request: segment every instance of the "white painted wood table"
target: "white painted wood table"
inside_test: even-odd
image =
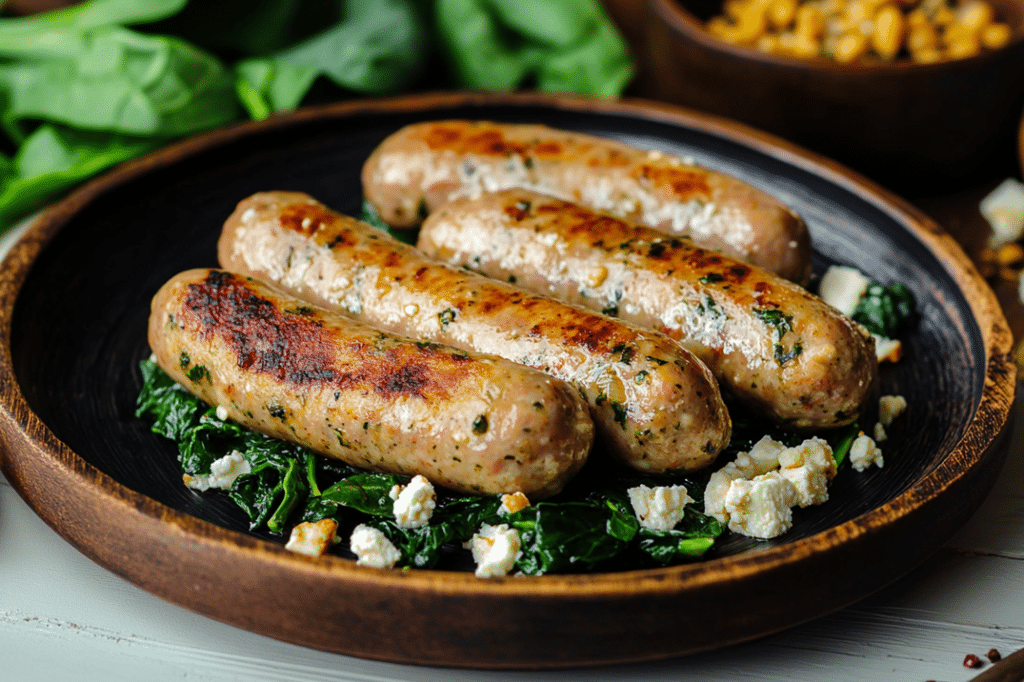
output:
[[[5,479],[0,478],[0,682],[62,681],[93,682],[186,680],[226,682],[230,680],[359,681],[522,681],[616,680],[734,682],[745,680],[947,682],[966,681],[984,670],[964,668],[964,656],[973,653],[982,658],[993,647],[1004,656],[1024,648],[1024,402],[1016,402],[1016,424],[1005,469],[990,497],[967,525],[920,568],[887,589],[847,609],[763,640],[706,654],[664,662],[584,670],[515,673],[427,668],[373,662],[301,648],[216,622],[154,597],[103,569],[70,546],[31,511]],[[5,252],[15,234],[0,240],[0,251]]]

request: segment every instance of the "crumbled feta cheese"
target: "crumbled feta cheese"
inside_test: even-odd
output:
[[[728,523],[729,517],[725,504],[726,496],[733,481],[744,478],[736,467],[734,463],[729,463],[719,470],[711,474],[705,488],[704,501],[704,514],[713,517],[721,523]]]
[[[406,486],[394,486],[388,495],[394,500],[393,513],[397,524],[402,528],[408,529],[421,527],[427,524],[436,506],[436,495],[433,487],[429,481],[421,475],[416,475]]]
[[[882,469],[884,462],[882,452],[877,446],[874,440],[869,436],[862,434],[853,442],[849,454],[851,465],[857,472],[862,472],[871,466],[875,465]]]
[[[872,334],[875,344],[875,353],[879,362],[889,361],[890,362],[898,362],[902,357],[902,342],[897,339],[889,339],[876,334]]]
[[[517,530],[504,524],[493,526],[483,523],[480,529],[467,544],[472,553],[476,566],[475,576],[482,578],[496,577],[507,575],[513,568],[517,559],[521,556],[521,540]]]
[[[813,437],[794,447],[785,449],[779,456],[780,474],[793,484],[797,494],[796,504],[802,508],[823,503],[828,500],[828,485],[836,473],[835,459],[830,445],[821,438]]]
[[[779,464],[779,457],[786,448],[784,444],[766,435],[753,445],[748,452],[739,454],[735,461],[735,466],[743,477],[750,479],[778,468]]]
[[[885,428],[882,423],[876,422],[873,428],[873,438],[876,443],[887,441],[888,437]]]
[[[786,532],[792,525],[792,507],[797,501],[797,491],[792,482],[777,472],[770,472],[748,480],[739,478],[731,484],[725,499],[725,508],[729,516],[729,528],[734,532],[753,537],[767,539],[776,537]]]
[[[322,556],[332,544],[340,543],[340,538],[336,533],[338,525],[334,519],[323,519],[316,522],[306,522],[296,525],[292,530],[288,541],[285,546],[287,550],[311,556]]]
[[[222,421],[228,420],[228,410],[224,406],[218,405],[215,410],[216,417]]]
[[[514,513],[530,506],[530,501],[524,493],[518,491],[510,494],[503,494],[501,497],[501,506],[500,511],[506,514]]]
[[[685,505],[694,501],[689,495],[685,486],[679,485],[649,487],[645,485],[640,485],[626,490],[635,514],[641,525],[646,528],[654,530],[670,530],[683,519],[685,511]]]
[[[1024,184],[1013,178],[1008,178],[981,201],[979,208],[981,213],[991,225],[993,232],[989,240],[989,246],[996,247],[1020,239],[1024,234]]]
[[[887,427],[891,425],[895,419],[902,415],[907,406],[907,400],[901,395],[883,395],[879,400],[879,420],[882,425]]]
[[[234,449],[231,453],[214,461],[211,465],[211,474],[183,475],[183,481],[189,488],[200,491],[205,491],[211,488],[229,490],[237,477],[251,472],[251,466],[240,451]]]
[[[402,557],[401,553],[381,531],[364,524],[359,524],[354,530],[350,538],[350,550],[356,555],[358,564],[377,568],[389,568],[394,566]]]
[[[819,290],[819,296],[826,302],[841,312],[848,316],[852,314],[858,303],[865,294],[870,281],[865,275],[855,268],[844,266],[830,266],[820,281]]]

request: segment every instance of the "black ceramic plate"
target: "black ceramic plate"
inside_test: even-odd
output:
[[[115,499],[177,528],[190,516],[231,532],[222,533],[199,523],[191,533],[250,548],[247,519],[221,494],[198,494],[183,487],[174,447],[133,416],[140,380],[137,362],[150,354],[144,338],[151,295],[181,269],[217,265],[215,245],[223,222],[239,200],[258,190],[304,190],[339,211],[359,216],[362,200],[359,176],[363,161],[383,138],[405,124],[426,119],[470,118],[543,123],[681,154],[755,184],[796,209],[808,222],[815,247],[815,274],[835,263],[855,266],[879,282],[904,282],[916,295],[918,319],[905,341],[904,361],[882,368],[882,393],[905,395],[910,406],[884,443],[885,467],[860,473],[845,469],[835,481],[828,504],[797,512],[794,530],[769,543],[728,535],[703,565],[706,579],[736,586],[759,572],[760,561],[791,564],[794,556],[829,553],[868,529],[896,524],[901,534],[878,542],[896,542],[912,529],[905,524],[939,525],[894,549],[891,567],[866,572],[863,585],[837,587],[816,606],[781,610],[778,618],[737,629],[721,643],[757,636],[846,604],[906,572],[951,534],[983,497],[999,464],[998,436],[1005,424],[1013,380],[1008,360],[1009,336],[995,300],[955,245],[917,212],[838,167],[739,126],[661,106],[535,96],[444,95],[340,105],[222,131],[161,152],[94,183],[48,213],[13,251],[5,276],[9,339],[7,412],[5,472],[42,516],[93,557],[99,552],[87,530],[69,529],[52,501],[39,495],[19,442],[53,453],[55,462],[113,492]],[[507,652],[464,657],[452,653],[368,651],[348,640],[314,646],[383,658],[474,665],[555,665],[650,658],[715,646],[698,635],[688,640],[684,627],[675,644],[654,642],[632,654],[598,643],[547,654],[543,646],[526,662],[502,662]],[[199,606],[192,595],[178,595],[104,555],[96,559],[158,594],[233,623],[237,617]],[[645,573],[674,577],[673,595],[696,594],[697,566]],[[477,587],[464,575],[451,584],[501,600],[504,581]],[[574,578],[551,582],[536,582],[545,595],[556,585],[586,597]],[[604,576],[613,592],[639,575]],[[322,564],[335,581],[341,559],[327,558]],[[971,480],[970,493],[952,499],[950,489]],[[826,585],[809,584],[805,596],[814,599]],[[279,629],[266,634],[309,643]],[[839,574],[839,584],[861,578]],[[532,589],[520,580],[515,591]],[[933,503],[929,520],[922,508]]]

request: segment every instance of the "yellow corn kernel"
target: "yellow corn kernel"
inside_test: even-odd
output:
[[[911,56],[912,61],[919,64],[927,64],[940,62],[943,58],[939,50],[933,47],[930,47],[912,51]]]
[[[913,10],[906,15],[906,20],[909,27],[915,28],[923,25],[927,26],[931,26],[931,23],[926,13],[922,9],[918,8]]]
[[[945,5],[941,5],[935,12],[932,17],[932,21],[935,25],[944,26],[954,23],[956,20],[956,15],[951,8]]]
[[[972,36],[968,37],[960,38],[951,42],[947,42],[945,53],[946,58],[953,59],[961,59],[971,57],[980,53],[980,44],[978,40]]]
[[[805,4],[799,7],[796,11],[794,33],[809,38],[819,38],[823,35],[825,28],[825,14],[819,9],[811,5]]]
[[[871,45],[876,54],[887,60],[893,59],[901,48],[906,29],[903,15],[895,5],[889,4],[880,8],[875,18],[873,32],[871,36]]]
[[[747,3],[743,0],[726,0],[723,5],[723,13],[725,16],[734,20],[738,19]]]
[[[836,42],[834,48],[834,57],[837,62],[846,64],[851,63],[861,57],[867,52],[868,46],[867,38],[863,34],[856,32],[843,34]]]
[[[738,19],[736,24],[730,28],[731,40],[737,44],[748,45],[754,44],[758,38],[766,32],[767,24],[764,9],[748,5]]]
[[[770,25],[777,29],[783,29],[787,28],[793,23],[797,8],[797,0],[773,0],[767,9],[767,18]]]
[[[790,47],[790,51],[794,57],[805,59],[811,59],[821,55],[822,49],[822,45],[820,41],[813,37],[806,36],[801,34],[794,34],[794,39]]]
[[[982,28],[992,23],[994,19],[994,11],[991,5],[983,0],[970,0],[957,9],[955,13],[957,22],[976,34],[980,33]]]
[[[1009,25],[1002,23],[993,23],[983,28],[979,36],[980,41],[983,47],[990,50],[999,49],[1009,43],[1011,36],[1011,31]]]
[[[732,28],[731,24],[724,18],[717,16],[709,20],[707,24],[708,32],[713,36],[719,39],[728,40],[729,35]]]
[[[755,48],[762,52],[769,54],[780,54],[780,40],[778,36],[773,34],[766,34],[757,39],[755,46]]]
[[[939,43],[939,37],[935,29],[929,24],[918,24],[916,25],[911,25],[906,39],[906,43],[909,50],[914,53],[924,50],[933,50],[937,48]]]

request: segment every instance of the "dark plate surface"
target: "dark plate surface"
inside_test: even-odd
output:
[[[838,608],[897,578],[922,560],[962,523],[987,491],[1001,459],[1000,443],[1014,386],[1005,323],[989,291],[954,244],[923,216],[840,168],[756,133],[722,122],[659,106],[525,96],[449,95],[341,105],[223,131],[159,153],[90,185],[46,214],[11,254],[5,272],[5,322],[9,331],[4,398],[6,409],[4,471],[39,514],[90,556],[151,591],[222,620],[299,643],[384,659],[458,665],[569,665],[662,657],[717,645],[679,621],[645,627],[660,634],[635,650],[598,641],[549,650],[539,645],[526,660],[508,662],[508,647],[491,640],[511,632],[482,615],[493,650],[462,641],[429,651],[414,645],[369,647],[353,636],[311,641],[285,627],[272,629],[272,605],[203,607],[194,591],[178,589],[97,547],[96,532],[65,522],[62,504],[26,457],[45,456],[86,497],[99,496],[85,503],[69,491],[66,504],[117,508],[118,522],[175,553],[197,556],[196,543],[214,542],[232,570],[255,570],[265,562],[323,587],[368,579],[387,594],[389,580],[432,602],[512,599],[513,593],[536,596],[538,613],[575,601],[612,600],[619,611],[644,602],[627,596],[638,584],[670,601],[706,597],[705,590],[763,591],[786,565],[784,580],[794,580],[818,604],[782,608],[778,618],[744,622],[718,644],[751,638]],[[835,481],[828,504],[796,513],[795,529],[771,543],[729,535],[703,565],[601,576],[529,579],[478,584],[469,575],[431,572],[418,579],[359,568],[339,558],[308,562],[251,539],[246,518],[221,494],[196,494],[183,486],[174,447],[133,416],[140,380],[137,361],[149,355],[145,334],[150,298],[164,281],[183,269],[216,265],[216,242],[223,222],[239,200],[258,190],[306,191],[335,209],[357,216],[361,212],[361,163],[385,136],[411,121],[441,118],[475,118],[547,124],[692,156],[700,163],[739,176],[775,195],[804,215],[813,235],[817,275],[833,262],[855,266],[880,282],[903,281],[917,296],[919,319],[905,342],[905,360],[882,371],[882,393],[904,394],[910,406],[883,445],[886,467],[859,474],[847,469]],[[865,567],[842,558],[867,548],[902,542],[886,565]],[[805,574],[842,563],[841,575],[808,580]],[[721,613],[705,626],[728,628],[729,614]],[[132,521],[137,514],[157,521],[153,527]]]

